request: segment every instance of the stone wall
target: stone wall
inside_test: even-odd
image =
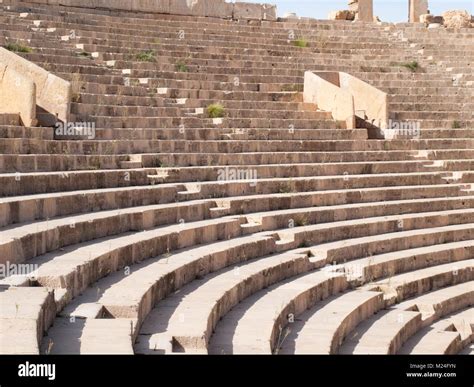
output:
[[[277,16],[277,11],[276,6],[268,4],[260,4],[240,2],[234,3],[228,3],[224,0],[28,0],[28,2],[46,4],[88,8],[93,8],[141,12],[169,14],[212,17],[232,19],[276,20]]]
[[[19,114],[23,126],[36,126],[36,94],[35,83],[15,70],[13,66],[0,62],[0,114]]]
[[[29,61],[20,56],[13,53],[3,48],[0,48],[0,66],[4,66],[8,69],[13,70],[23,78],[29,80],[35,84],[36,98],[35,109],[37,105],[53,116],[62,121],[68,121],[71,97],[71,84],[67,81],[62,79]],[[10,93],[16,93],[17,89],[11,86]]]
[[[335,120],[340,121],[345,121],[348,129],[355,128],[356,120],[356,116],[363,120],[368,122],[373,125],[382,129],[386,128],[388,120],[388,98],[387,94],[365,82],[347,73],[342,72],[320,71],[308,71],[305,73],[304,90],[304,102],[316,104],[319,109],[331,112]]]

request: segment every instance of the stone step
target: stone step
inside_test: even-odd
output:
[[[109,95],[98,94],[94,94],[82,92],[80,95],[80,102],[86,104],[100,104],[107,105],[132,106],[151,106],[155,107],[168,106],[172,106],[181,102],[183,107],[190,108],[204,108],[215,102],[215,100],[202,98],[198,99],[181,99],[163,98],[158,95],[153,98],[146,96]],[[258,104],[259,109],[264,110],[301,110],[307,108],[316,108],[311,104],[305,104],[301,101],[297,100],[293,101],[272,101],[274,100],[264,101],[263,98]],[[226,99],[226,107],[233,109],[251,109],[255,108],[255,103],[251,101]]]
[[[8,261],[13,259],[26,260],[55,249],[78,243],[131,231],[139,231],[162,225],[185,222],[200,221],[214,216],[211,213],[216,203],[212,201],[188,205],[187,203],[177,206],[173,204],[125,209],[87,215],[54,219],[7,228],[2,230],[3,241],[0,245],[0,249],[4,252],[2,258]],[[372,203],[329,207],[309,210],[305,208],[248,214],[260,225],[260,231],[285,227],[292,223],[297,226],[318,223],[327,219],[354,219],[366,216],[376,216],[384,214],[397,213],[404,202],[395,201],[382,206],[377,202],[375,207]],[[406,203],[410,212],[427,212],[427,204],[430,210],[451,208],[455,209],[469,207],[471,202],[469,197],[457,199],[442,199],[426,201],[420,200],[410,201]],[[232,214],[232,208],[228,207],[227,213]],[[347,215],[351,208],[351,215]],[[31,243],[32,238],[36,243]]]
[[[39,347],[43,335],[53,322],[56,314],[56,305],[54,299],[54,292],[44,288],[9,287],[5,289],[0,289],[0,303],[2,307],[0,311],[0,340],[2,344],[0,348],[1,354],[18,355],[39,355]]]
[[[92,23],[97,22],[117,24],[117,26],[124,26],[116,20],[119,15],[120,19],[124,23],[136,26],[137,14],[124,11],[116,11],[114,15],[109,15],[109,12],[98,9],[85,9],[50,5],[47,12],[36,3],[26,3],[30,12],[41,14],[44,19],[53,20],[61,20],[61,11],[66,10],[76,17],[86,17],[86,20]],[[297,26],[304,30],[310,31],[315,29],[329,31],[352,31],[369,32],[375,30],[382,31],[385,26],[373,25],[362,23],[343,23],[339,21],[319,20],[310,19],[300,20],[284,19],[283,22],[276,23],[268,21],[264,21],[258,24],[265,32],[270,32],[281,29],[285,31],[290,26],[294,27]],[[246,21],[239,23],[223,19],[215,18],[205,18],[193,16],[191,17],[174,15],[144,14],[137,19],[147,26],[153,26],[157,19],[165,25],[176,26],[180,26],[179,22],[193,25],[198,22],[203,23],[212,30],[225,31],[230,27],[247,31],[252,31],[256,28]],[[425,28],[412,29],[426,32]],[[398,25],[413,28],[413,25]],[[17,12],[22,12],[23,8],[22,6]],[[33,15],[28,15],[27,17],[34,19]],[[16,10],[17,6],[10,9]]]
[[[470,138],[474,136],[474,131],[471,129],[424,129],[420,131],[420,139],[450,138]],[[398,135],[397,138],[401,138]]]
[[[0,125],[5,126],[3,125],[15,126],[19,126],[20,124],[20,116],[17,114],[0,114]]]
[[[407,273],[414,270],[470,259],[472,255],[473,242],[470,240],[439,244],[435,244],[418,248],[414,248],[386,253],[379,254],[346,263],[332,268],[335,270],[341,270],[347,274],[349,280],[353,282],[363,284],[383,278],[390,278],[399,273]]]
[[[354,291],[350,291],[342,295],[330,297],[324,301],[317,303],[315,307],[301,314],[296,321],[290,323],[288,336],[281,343],[281,347],[278,351],[279,354],[336,354],[339,346],[348,334],[360,323],[379,311],[383,308],[383,294],[380,292],[372,292],[358,290]]]
[[[410,173],[430,171],[434,172],[468,170],[474,170],[474,160],[459,160],[453,161],[448,160],[440,162],[412,161],[394,162],[348,163],[295,164],[286,164],[255,166],[243,166],[195,167],[162,168],[161,171],[167,176],[162,180],[165,183],[217,181],[247,180],[256,184],[259,179],[266,179],[271,177],[278,178],[340,175],[344,176],[368,174]]]
[[[222,128],[290,128],[313,129],[341,129],[346,128],[346,123],[323,118],[317,119],[294,118],[266,119],[259,117],[255,112],[255,116],[247,118],[230,117],[214,118],[185,116],[181,117],[145,117],[125,116],[121,117],[109,116],[93,116],[87,117],[82,115],[72,116],[75,122],[95,122],[96,127],[103,128],[124,128],[128,129],[141,128],[152,128],[156,127],[167,128],[174,128],[182,126],[190,128],[207,128],[211,127]]]
[[[321,303],[301,315],[294,323],[290,324],[290,333],[285,340],[279,353],[286,354],[325,354],[336,353],[343,340],[359,323],[384,307],[382,293],[371,291],[356,290],[344,296],[331,298],[326,302]],[[357,260],[343,266],[349,280],[356,274],[362,273],[369,263],[382,261],[384,266],[383,270],[372,275],[372,278],[383,277],[390,277],[387,281],[391,284],[393,279],[402,284],[404,288],[410,288],[410,281],[402,281],[403,277],[412,276],[417,272],[416,277],[420,278],[427,275],[432,277],[438,287],[444,285],[439,279],[439,272],[448,274],[448,283],[463,282],[471,275],[472,263],[471,257],[472,241],[435,245],[424,248],[405,250],[388,254],[377,255]],[[456,277],[455,282],[449,275],[452,267],[462,271],[462,267],[471,268],[462,272],[468,277]],[[417,292],[422,293],[433,289],[432,284],[427,287],[417,288]],[[400,255],[408,266],[396,264]],[[414,270],[419,270],[412,273],[393,276],[402,272],[409,272]],[[434,351],[432,347],[424,353],[443,353]],[[410,293],[402,293],[401,297],[408,297]],[[379,289],[370,285],[367,289]],[[370,277],[365,277],[364,281],[370,281]],[[461,260],[458,266],[454,261]],[[450,262],[443,267],[438,265]],[[432,253],[440,254],[439,258]],[[339,270],[336,266],[332,270]]]
[[[117,47],[139,49],[143,47],[171,45],[172,40],[176,41],[175,46],[190,45],[197,47],[210,46],[212,42],[215,48],[228,50],[234,48],[261,50],[266,50],[270,49],[282,51],[286,49],[288,53],[294,53],[303,52],[311,55],[314,51],[304,50],[295,46],[296,37],[291,39],[286,31],[278,37],[273,33],[262,37],[257,43],[256,36],[246,36],[239,32],[231,36],[220,33],[209,34],[197,32],[196,28],[191,29],[184,24],[180,26],[181,30],[171,29],[166,30],[166,26],[162,26],[158,32],[154,27],[152,34],[143,29],[121,27],[115,29],[109,25],[105,27],[96,24],[92,26],[85,27],[85,23],[69,23],[45,23],[39,28],[30,27],[29,35],[33,36],[41,32],[48,32],[48,28],[57,28],[54,32],[56,36],[67,36],[64,41],[76,40],[86,44],[86,42],[106,48]],[[353,53],[357,50],[346,42],[354,41],[354,36],[344,37],[333,35],[320,34],[316,36],[305,35],[305,38],[311,48],[324,52],[341,53]],[[366,35],[363,43],[358,42],[361,48],[368,55],[382,55],[391,50],[396,50],[397,45],[389,44],[381,38],[358,32],[359,37]],[[24,27],[20,30],[17,26],[2,22],[3,28],[11,33],[27,31]],[[70,36],[71,29],[77,33],[75,37]],[[262,34],[256,31],[256,35]],[[180,31],[181,37],[177,36]]]
[[[136,233],[125,233],[115,237],[98,239],[91,243],[78,244],[27,261],[38,265],[38,270],[28,274],[38,285],[66,289],[65,303],[73,296],[77,295],[106,274],[117,271],[128,265],[182,248],[236,237],[242,235],[243,219],[233,218],[199,222],[164,227]],[[405,235],[405,248],[417,247],[429,244],[435,238],[444,238],[445,243],[469,238],[469,218],[461,211],[451,211],[454,216],[449,216],[449,211],[444,218],[436,213],[386,217],[347,221],[325,224],[311,226],[297,227],[292,230],[293,237],[290,239],[280,231],[279,236],[264,234],[265,238],[271,237],[273,251],[284,250],[343,238],[374,235],[365,239],[372,240],[371,254],[388,250],[388,242],[393,242],[395,247],[389,247],[396,250],[396,242]],[[337,258],[332,255],[324,255],[319,248],[313,254],[326,258],[328,263],[337,262]],[[405,222],[404,232],[389,234],[397,229],[400,218]],[[351,259],[361,258],[359,251],[354,249]],[[177,233],[172,246],[169,241],[170,233]],[[100,270],[93,270],[99,259],[101,264]],[[424,230],[425,227],[438,227],[430,230]],[[450,226],[439,227],[443,224],[454,224]],[[360,223],[367,224],[361,230]],[[145,248],[139,251],[133,246]],[[417,235],[426,235],[422,240]],[[130,256],[130,249],[135,253]],[[459,217],[453,217],[459,212]],[[272,230],[271,226],[266,230]]]
[[[304,352],[402,353],[413,343],[429,353],[468,352],[473,327],[447,325],[449,315],[472,312],[473,171],[472,58],[472,30],[427,29],[424,25],[303,20],[252,21],[106,10],[4,0],[0,6],[0,46],[18,42],[32,51],[18,54],[73,84],[71,121],[94,124],[92,135],[55,136],[54,128],[23,128],[18,117],[0,116],[0,261],[29,264],[35,272],[1,279],[0,295],[24,288],[20,306],[31,290],[34,305],[25,319],[9,316],[2,333],[15,353],[129,354],[138,353],[294,353],[297,341]],[[345,71],[388,94],[389,119],[419,125],[420,133],[398,133],[383,140],[373,140],[374,130],[351,130],[315,106],[303,102],[303,74],[307,71]],[[212,102],[224,105],[225,115],[212,120],[205,110]],[[254,179],[229,175],[233,171],[255,172]],[[411,71],[408,64],[416,62],[418,69]],[[53,327],[42,341],[57,312]],[[47,309],[47,322],[39,315]],[[299,39],[309,47],[298,47]]]
[[[235,50],[237,48],[259,51],[271,49],[279,53],[274,56],[284,56],[283,51],[294,54],[299,52],[311,55],[317,52],[340,54],[350,54],[357,53],[357,48],[366,56],[381,56],[389,54],[399,48],[399,44],[389,44],[383,37],[371,36],[362,32],[356,32],[361,39],[365,35],[364,41],[357,41],[355,36],[346,36],[330,35],[322,33],[303,36],[311,50],[304,50],[296,46],[297,38],[289,38],[289,32],[284,30],[283,35],[278,36],[273,33],[261,36],[257,43],[256,38],[263,33],[259,30],[255,31],[255,36],[243,34],[239,32],[231,36],[220,33],[212,33],[200,32],[195,29],[191,30],[184,24],[180,26],[181,30],[174,28],[168,29],[163,25],[158,32],[155,27],[153,33],[146,33],[143,29],[129,28],[118,28],[114,29],[110,26],[103,27],[99,25],[87,26],[83,23],[48,23],[38,28],[31,27],[28,33],[33,37],[40,32],[47,32],[49,28],[56,28],[55,35],[59,36],[70,35],[70,29],[76,30],[76,36],[65,40],[71,40],[78,41],[85,45],[98,46],[112,52],[125,52],[127,48],[137,49],[146,48],[161,48],[171,46],[178,47],[185,46],[215,48],[214,52]],[[12,34],[26,29],[19,30],[17,26],[3,22],[1,26]],[[401,59],[407,54],[402,51]],[[357,43],[357,47],[349,43]]]
[[[401,302],[403,300],[449,285],[471,281],[474,279],[474,260],[468,260],[448,263],[393,276],[381,281],[377,281],[366,286],[371,289],[381,289],[384,293],[384,299],[387,305]]]
[[[45,140],[53,140],[54,136],[54,131],[52,128],[36,127],[32,127],[16,126],[0,124],[0,138],[20,138],[18,139],[27,138]]]
[[[337,240],[334,242],[327,242],[312,250],[317,257],[321,256],[326,258],[328,262],[336,266],[349,261],[370,256],[395,252],[402,250],[426,247],[432,245],[437,244],[440,239],[447,243],[461,241],[471,239],[465,234],[470,232],[461,226],[451,224],[449,225],[436,227],[432,229],[418,228],[410,224],[409,229],[404,229],[396,233],[388,231],[385,233],[381,232],[377,234],[368,234],[358,237],[355,235],[349,240]],[[312,241],[305,242],[312,244]],[[382,245],[381,240],[386,244]]]
[[[232,309],[218,324],[209,344],[209,354],[272,354],[286,336],[286,327],[288,320],[298,315],[318,302],[347,288],[344,277],[317,271],[298,278],[286,281],[281,284],[272,286],[248,298]]]
[[[123,300],[123,297],[119,297],[120,300]],[[128,292],[131,290],[128,288],[127,291]],[[48,276],[48,278],[51,278],[51,276]],[[97,294],[95,291],[94,294]],[[127,293],[125,294],[130,294],[128,293]],[[188,255],[189,257],[189,254]],[[56,265],[57,267],[57,264]]]
[[[468,348],[469,344],[474,340],[474,336],[472,327],[474,326],[474,312],[471,307],[465,310],[446,317],[422,329],[407,341],[398,353],[403,354],[436,354],[453,355],[461,352],[464,348]]]
[[[470,171],[459,171],[454,172],[425,172],[354,175],[269,179],[249,180],[234,180],[194,183],[197,189],[187,193],[185,189],[180,195],[180,200],[187,200],[202,197],[225,197],[230,192],[240,191],[240,194],[250,194],[274,192],[287,193],[303,191],[344,189],[352,188],[387,187],[410,185],[421,185],[474,183],[474,174]],[[88,190],[153,185],[149,178],[150,175],[160,176],[160,168],[155,169],[90,171],[0,174],[1,194],[7,196],[27,195],[68,191]]]
[[[192,246],[240,236],[240,219],[229,219],[224,221],[220,220],[210,220],[203,222],[195,222],[190,224],[168,226],[136,233],[123,233],[118,236],[98,239],[93,241],[74,245],[29,260],[29,262],[38,264],[38,269],[29,275],[35,283],[41,286],[64,289],[66,293],[64,298],[57,303],[60,311],[73,297],[78,295],[93,283],[101,278],[135,263],[171,252],[175,250]]]
[[[129,187],[110,189],[86,191],[76,191],[15,197],[7,198],[0,200],[0,206],[4,215],[1,219],[0,226],[48,219],[76,214],[144,206],[158,204],[172,203],[178,201],[178,193],[186,188],[174,185],[164,187],[160,186]],[[207,199],[213,216],[221,210],[226,213],[257,212],[275,210],[289,206],[297,208],[328,205],[375,202],[429,198],[458,197],[469,194],[461,191],[466,187],[461,185],[424,185],[357,189],[353,190],[347,189],[332,191],[305,191],[290,193],[281,193],[277,187],[275,192],[262,193],[255,195],[239,196],[238,192],[229,192],[226,198]],[[190,206],[200,204],[195,201],[189,201]]]
[[[284,163],[310,163],[331,162],[394,161],[411,160],[418,159],[438,161],[462,159],[469,159],[474,157],[474,149],[438,149],[434,150],[413,150],[399,151],[395,150],[383,151],[372,150],[356,151],[324,152],[286,152],[272,153],[244,152],[237,154],[209,153],[204,154],[192,152],[180,153],[142,154],[145,165],[154,166],[158,165],[164,167],[216,165],[258,165]]]
[[[0,150],[4,154],[79,154],[94,155],[175,152],[182,152],[207,153],[292,152],[295,148],[300,152],[310,151],[327,152],[391,151],[402,150],[410,151],[425,150],[474,149],[474,139],[470,138],[463,139],[458,138],[454,139],[416,139],[380,140],[362,141],[357,139],[351,140],[224,140],[195,141],[178,139],[174,140],[136,140],[132,142],[125,140],[105,141],[97,140],[77,141],[73,140],[47,141],[32,139],[0,139]],[[302,128],[314,126],[316,121],[282,120],[282,127],[294,125]],[[247,121],[250,126],[260,127],[263,119]],[[140,118],[133,123],[128,121],[131,127],[140,124]],[[273,125],[278,126],[278,122],[267,120],[267,125]],[[231,127],[234,126],[230,120],[224,119],[224,123]],[[112,126],[116,125],[112,122],[108,123]],[[118,121],[111,117],[114,122]]]
[[[42,254],[71,245],[122,233],[145,230],[160,226],[187,222],[200,221],[214,217],[213,210],[223,208],[216,206],[216,201],[209,200],[190,203],[157,205],[99,212],[91,214],[66,217],[10,227],[1,229],[2,239],[0,247],[6,261],[15,259],[12,255],[23,261]],[[286,226],[295,227],[332,221],[336,221],[402,213],[413,213],[440,210],[456,210],[460,208],[469,208],[473,205],[474,197],[423,199],[382,203],[377,202],[336,205],[317,208],[297,208],[292,203],[275,211],[259,212],[248,212],[243,215],[258,224],[261,231],[283,228]],[[232,209],[232,202],[229,198],[225,213],[227,216],[241,213]]]
[[[231,91],[262,92],[302,91],[303,85],[303,70],[299,77],[285,77],[260,75],[252,76],[239,75],[236,83],[236,75],[223,75],[169,72],[169,73],[153,73],[134,70],[129,76],[119,75],[112,75],[88,74],[84,72],[81,76],[81,82],[101,84],[105,86],[118,85],[127,85],[124,78],[129,79],[129,83],[133,86],[141,85],[149,89],[164,88],[178,89],[182,88],[187,89],[221,90],[227,92]],[[434,81],[415,81],[411,80],[387,81],[379,79],[371,82],[377,87],[382,89],[389,94],[424,95],[439,94],[441,87],[448,96],[457,95],[468,96],[468,90],[460,92],[459,87],[454,86],[451,77],[442,80]],[[68,78],[70,73],[77,72],[78,66],[55,65],[38,63],[64,78]],[[144,79],[146,83],[141,83],[139,79]]]
[[[141,353],[160,353],[171,352],[173,347],[179,353],[182,349],[177,340],[173,341],[165,331],[167,325],[162,326],[158,322],[170,318],[170,313],[173,313],[176,326],[171,332],[188,332],[199,321],[203,322],[198,326],[207,327],[207,314],[202,312],[205,308],[204,300],[196,303],[196,298],[201,291],[210,293],[220,284],[226,287],[233,281],[240,283],[242,276],[246,274],[246,266],[259,268],[268,262],[282,262],[279,255],[273,257],[229,268],[208,277],[210,281],[204,286],[201,279],[185,287],[178,293],[170,298],[166,298],[158,308],[153,311],[141,333],[146,337],[140,337],[136,350]],[[156,301],[150,300],[149,295],[157,293],[149,288],[147,282],[150,278],[157,277],[164,270],[159,281],[166,281],[166,273],[173,269],[172,260],[183,263],[184,256],[175,255],[168,257],[166,266],[161,260],[156,260],[152,264],[140,265],[134,269],[132,274],[128,275],[121,273],[100,281],[70,305],[63,314],[76,315],[84,308],[80,305],[88,305],[94,302],[105,306],[108,313],[120,318],[133,316],[137,313],[142,316],[147,314],[142,310],[148,310]],[[198,345],[201,351],[205,349],[206,340],[200,342],[200,335],[194,335],[195,339],[184,340],[180,335],[179,342],[189,342],[193,345]],[[189,315],[190,306],[185,307],[189,301],[193,305],[199,305],[199,309]],[[177,283],[182,284],[194,278],[194,274],[190,274]],[[214,298],[210,297],[209,310],[217,310],[222,313],[213,303]],[[125,306],[124,296],[131,293],[135,294]],[[146,284],[138,297],[137,286],[140,283]],[[209,270],[201,267],[200,278]],[[294,255],[284,254],[280,257],[294,259]],[[183,305],[178,305],[183,297],[183,293],[187,295]],[[207,255],[206,248],[197,248],[196,253],[200,250]],[[157,289],[162,287],[157,283],[153,285]],[[166,296],[162,293],[159,293],[159,299]],[[217,320],[218,316],[213,315],[212,319]],[[190,251],[182,252],[188,256]],[[226,242],[220,243],[227,248]],[[151,332],[156,332],[151,338]],[[238,269],[238,276],[234,273]],[[182,309],[184,313],[177,313]],[[133,304],[128,304],[131,300]]]
[[[357,326],[353,333],[342,345],[340,353],[345,354],[392,354],[397,353],[406,341],[422,328],[449,314],[466,308],[472,305],[474,300],[474,283],[471,281],[447,287],[413,298],[372,317]]]
[[[472,112],[466,111],[461,113],[453,111],[446,112],[440,111],[420,111],[414,112],[406,111],[408,112],[400,111],[391,113],[391,115],[394,120],[404,121],[415,120],[421,120],[425,119],[434,120],[437,118],[444,120],[454,120],[458,119],[463,120],[472,120]]]
[[[129,107],[98,105],[90,105],[82,103],[78,104],[72,102],[71,107],[71,113],[79,116],[86,114],[93,116],[110,115],[117,117],[128,117],[134,115],[145,118],[152,117],[181,117],[183,114],[183,109],[176,107],[155,107],[139,106]],[[258,118],[265,114],[269,114],[274,119],[290,119],[292,118],[300,120],[317,120],[332,119],[331,113],[326,112],[316,111],[314,107],[312,111],[281,110],[255,109],[232,109],[225,106],[225,118]],[[203,108],[203,113],[197,113],[198,117],[207,118],[207,112]]]
[[[186,128],[182,129],[96,129],[96,140],[171,140],[175,139],[198,140],[237,140],[241,141],[264,140],[346,140],[353,139],[368,140],[367,129],[300,129],[296,128],[272,129],[257,128],[247,129],[224,129],[206,128],[202,129],[198,128]],[[428,131],[422,134],[425,138],[452,138],[451,132],[436,131],[429,137],[430,133]],[[458,129],[459,137],[468,138],[471,136],[472,130],[467,130],[463,131]]]
[[[372,56],[362,59],[349,52],[319,50],[319,56],[288,56],[286,51],[264,50],[239,47],[233,48],[208,46],[210,42],[203,42],[199,46],[188,44],[176,44],[176,39],[171,39],[167,45],[150,42],[140,48],[134,47],[123,49],[124,42],[115,42],[115,46],[102,46],[94,44],[88,44],[91,40],[76,39],[76,46],[81,48],[72,49],[62,48],[51,42],[41,41],[42,36],[29,35],[20,37],[16,33],[16,39],[29,41],[34,51],[26,54],[27,57],[46,66],[54,64],[64,69],[69,65],[81,66],[93,73],[106,73],[104,66],[117,70],[130,69],[167,70],[178,75],[184,76],[188,73],[204,72],[219,74],[226,74],[222,67],[230,64],[228,74],[241,75],[252,74],[254,70],[269,75],[278,69],[276,76],[289,75],[301,77],[301,73],[314,65],[321,70],[337,67],[342,70],[352,69],[355,75],[367,80],[377,80],[376,74],[380,75],[381,79],[404,80],[408,82],[419,80],[428,80],[433,77],[422,72],[412,73],[402,68],[403,60],[410,61],[413,59],[400,57],[401,62],[395,63],[391,61],[396,52],[391,54],[384,43],[386,54],[374,51]],[[452,81],[451,73],[469,73],[469,67],[452,67],[453,71],[446,71],[445,67],[429,66],[422,64],[438,72],[439,80]],[[147,51],[160,59],[159,63],[153,63],[153,55],[150,61],[140,61],[136,56]],[[3,29],[5,36],[10,34]],[[177,67],[177,65],[186,65],[186,67]],[[177,69],[189,70],[177,72]],[[362,46],[357,52],[363,51]],[[369,66],[367,60],[371,60]],[[401,50],[398,48],[391,51]],[[208,47],[204,49],[203,44]]]
[[[422,326],[422,315],[419,311],[401,310],[393,310],[383,311],[368,319],[359,324],[352,332],[342,345],[339,351],[340,354],[395,354],[402,344]]]
[[[43,339],[41,347],[41,354],[52,355],[76,354],[95,355],[113,354],[118,355],[130,355],[134,354],[132,345],[136,321],[132,319],[77,319],[57,318],[54,323],[54,325]]]
[[[181,333],[190,338],[185,341],[190,341],[204,349],[208,338],[221,315],[247,295],[271,284],[306,271],[316,266],[306,254],[286,253],[255,261],[242,262],[232,267],[221,270],[210,276],[210,280],[205,290],[194,292],[193,282],[189,285],[183,285],[193,278],[193,274],[187,275],[186,279],[178,280],[176,284],[183,284],[180,294],[187,295],[185,304],[189,306],[199,304],[199,310],[189,314],[185,306],[173,312],[174,306],[183,298],[171,295],[163,301],[163,309],[153,309],[160,313],[149,316],[146,324],[141,330],[137,345],[145,350],[145,346],[149,346],[148,352],[162,353],[169,352],[173,345],[180,346],[182,340],[175,336]],[[130,277],[125,278],[111,286],[98,301],[114,314],[124,314],[132,312],[134,308],[131,304],[120,306],[122,292],[125,286],[124,281],[132,284]],[[172,319],[177,325],[176,329],[169,328],[165,338],[153,338],[153,342],[147,340],[144,332],[160,332],[167,327],[159,324],[160,319],[169,319],[172,313],[176,317]],[[140,278],[140,272],[147,271],[157,279],[161,277],[164,281],[171,268],[167,266],[154,264],[155,269],[151,271],[151,265],[135,272],[131,275]],[[146,309],[147,313],[139,312],[139,316],[146,316],[157,300],[155,297],[154,302],[142,301],[141,310]],[[212,270],[223,265],[216,261]],[[180,309],[185,314],[181,319]],[[201,270],[200,276],[204,275],[205,271]],[[119,284],[119,292],[114,291]],[[202,284],[198,279],[197,283]]]
[[[421,121],[421,129],[424,129],[436,127],[444,129],[463,128],[470,128],[474,127],[474,121],[468,119],[466,120],[459,116],[452,119],[442,120],[437,120],[425,119]]]
[[[459,105],[457,104],[444,102],[442,103],[431,103],[430,108],[435,112],[442,112],[446,113],[455,110],[460,110],[465,109],[465,111],[472,111],[474,108],[474,104]],[[418,102],[419,103],[407,102],[402,103],[390,103],[390,108],[396,111],[406,112],[411,111],[425,111],[428,103]]]

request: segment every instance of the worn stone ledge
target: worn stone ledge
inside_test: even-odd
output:
[[[229,3],[224,0],[29,0],[28,2],[44,4],[69,6],[73,7],[106,9],[137,12],[159,13],[166,14],[213,17],[229,19],[270,20],[276,20],[277,16],[277,10],[276,6],[268,4],[261,4],[241,2],[233,3]]]

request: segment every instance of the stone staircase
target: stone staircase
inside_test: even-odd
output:
[[[472,31],[433,31],[417,26],[306,20],[252,21],[74,8],[4,0],[0,8],[0,45],[14,42],[30,49],[18,54],[73,84],[70,122],[93,123],[92,132],[60,135],[51,127],[21,127],[17,115],[0,115],[0,264],[32,267],[26,275],[9,274],[0,281],[0,296],[9,307],[0,310],[2,353],[94,354],[243,353],[472,353],[474,286],[474,145]],[[417,136],[399,134],[389,139],[374,139],[367,128],[350,129],[313,105],[302,103],[304,72],[310,70],[346,71],[389,94],[390,118],[396,122],[417,122],[421,129]],[[221,114],[211,116],[208,106],[222,104]],[[305,40],[307,47],[299,47],[296,40]]]

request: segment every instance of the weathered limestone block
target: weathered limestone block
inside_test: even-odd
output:
[[[52,74],[48,74],[45,84],[39,95],[38,99],[41,103],[43,109],[57,117],[63,122],[67,121],[69,113],[69,104],[72,97],[71,84]]]
[[[334,11],[329,14],[328,19],[331,20],[354,20],[355,16],[355,12],[348,10],[340,10],[338,11]]]
[[[303,98],[305,103],[315,103],[320,110],[331,112],[334,119],[338,121],[345,121],[349,130],[355,128],[355,108],[353,96],[347,91],[341,88],[339,82],[339,73],[335,72],[321,72],[315,73],[308,71],[305,73]]]
[[[245,19],[262,20],[262,8],[260,4],[240,2],[236,2],[234,5],[233,14],[233,18],[237,20],[241,19]]]
[[[28,126],[36,126],[36,91],[35,82],[16,71],[12,66],[8,66],[0,63],[0,114],[19,114],[23,125]]]
[[[435,22],[434,21],[435,16],[431,14],[424,14],[420,16],[420,22],[425,24],[428,25]]]
[[[175,12],[178,14],[186,14],[196,16],[216,17],[221,18],[232,18],[233,12],[233,4],[224,2],[223,0],[183,0],[175,3],[186,3],[187,10],[184,12],[188,13],[181,13]],[[176,0],[170,1],[170,13],[174,15],[173,8]]]
[[[423,15],[428,14],[428,0],[410,0],[409,9],[409,21],[413,23],[418,23],[420,20],[420,16]]]
[[[437,16],[430,14],[424,14],[420,16],[420,22],[425,24],[426,25],[432,24],[435,23],[443,24],[443,17],[441,16]]]
[[[270,4],[262,4],[262,19],[265,20],[277,20],[277,6]]]
[[[243,19],[256,20],[276,20],[277,17],[276,6],[268,4],[260,4],[241,2],[236,2],[233,7],[233,18],[237,20]]]
[[[192,2],[194,1],[182,0],[174,0],[170,2],[169,14],[186,15],[193,15],[197,8],[197,5],[198,1]]]
[[[349,4],[349,10],[355,14],[354,19],[349,20],[358,20],[366,22],[370,22],[374,21],[373,6],[373,0],[350,0],[348,6]]]
[[[374,18],[373,9],[373,0],[358,0],[358,20],[366,22],[372,22]]]
[[[467,28],[471,27],[471,15],[466,11],[456,10],[451,11],[443,12],[444,26],[447,28],[459,29],[460,28]]]
[[[153,12],[158,13],[169,14],[170,12],[171,2],[175,2],[172,0],[162,0],[158,1],[154,0],[134,0],[131,4],[132,11],[143,12]]]

